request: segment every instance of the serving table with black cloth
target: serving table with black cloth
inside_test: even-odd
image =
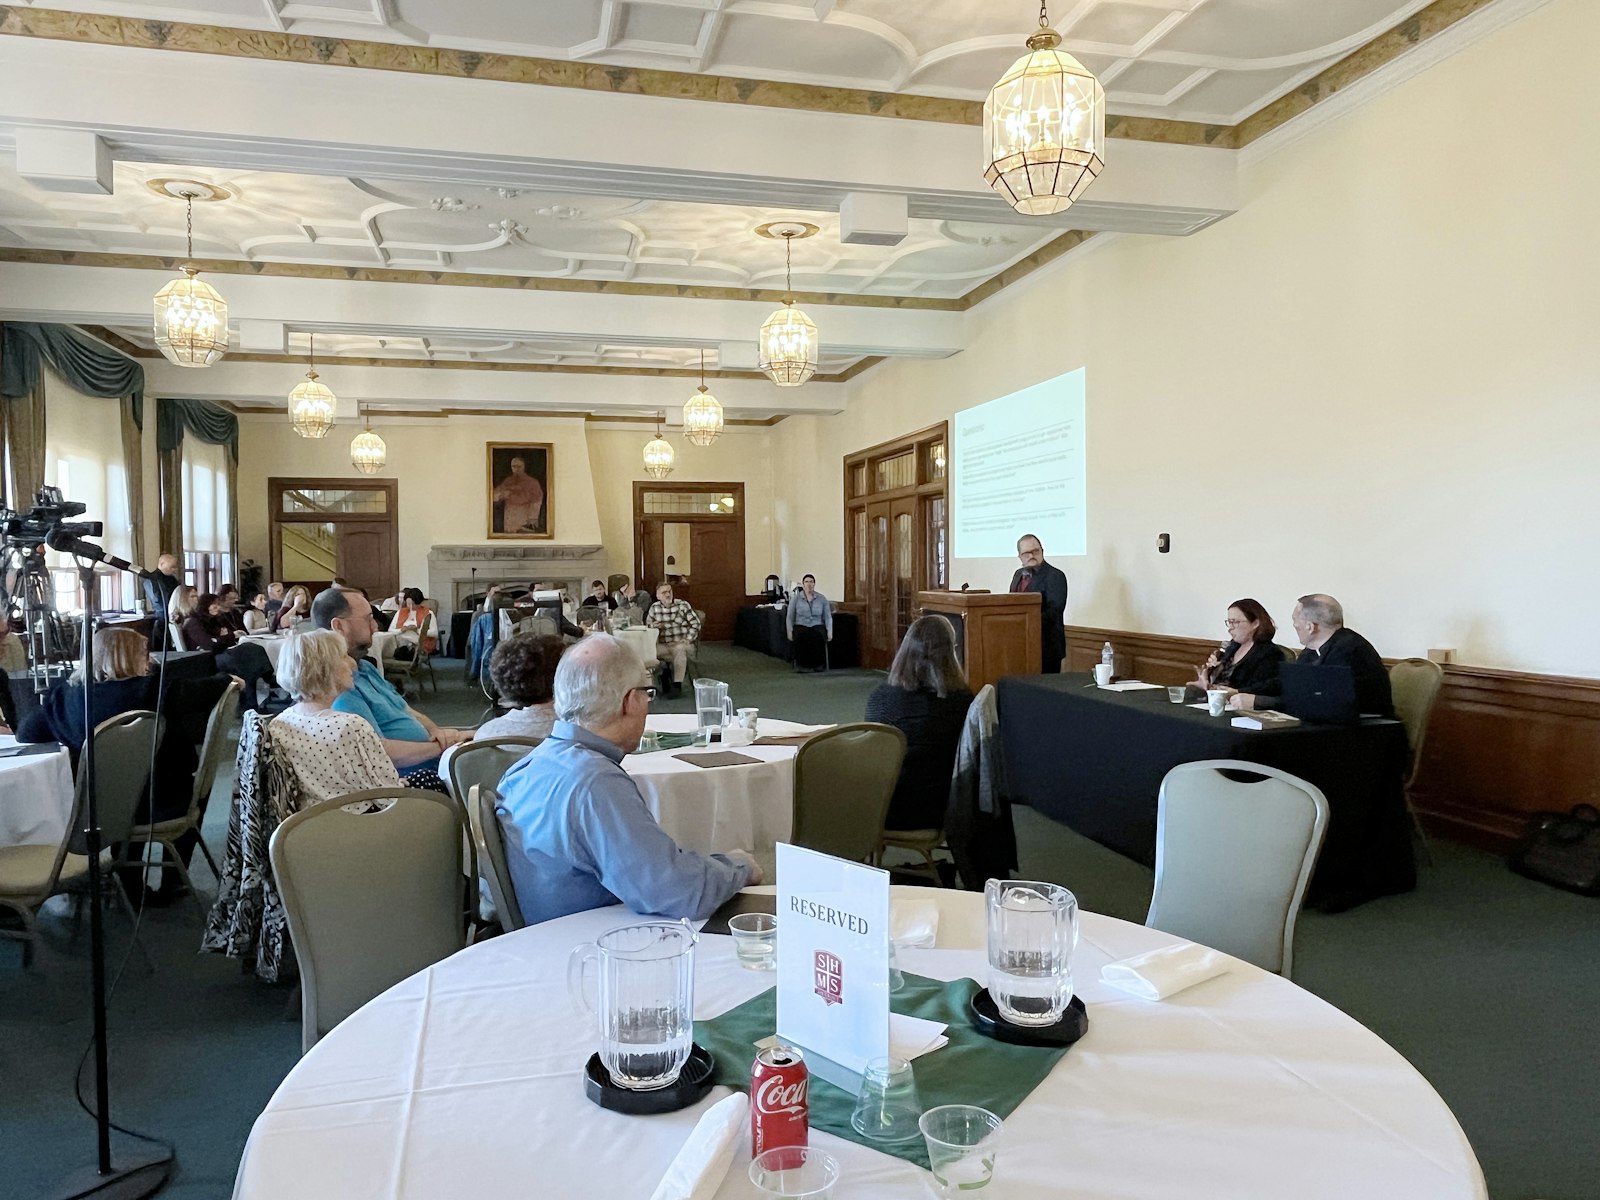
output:
[[[735,619],[734,645],[788,661],[793,660],[793,647],[788,639],[785,610],[764,606],[748,606],[740,609]],[[855,614],[840,612],[836,607],[833,612],[834,637],[828,648],[829,667],[840,669],[859,666],[858,633],[858,620]]]
[[[1333,912],[1416,885],[1410,823],[1402,792],[1409,751],[1403,726],[1394,720],[1369,720],[1353,726],[1303,724],[1286,730],[1247,730],[1231,726],[1232,712],[1220,717],[1170,702],[1165,688],[1120,692],[1096,688],[1089,674],[1006,677],[998,685],[999,714],[1012,798],[1145,865],[1154,865],[1158,798],[1162,778],[1177,764],[1208,759],[1239,759],[1277,767],[1319,787],[1327,797],[1330,813],[1327,834],[1306,902]]]
[[[444,657],[465,658],[474,610],[464,610],[453,613],[450,620],[448,643],[443,649]]]

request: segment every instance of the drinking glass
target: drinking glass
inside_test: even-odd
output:
[[[574,948],[569,959],[568,988],[575,1005],[597,1016],[599,1024],[601,1060],[616,1086],[631,1090],[649,1090],[668,1086],[676,1080],[691,1051],[693,1010],[693,951],[698,937],[686,922],[647,922],[622,926]],[[585,983],[589,963],[598,963],[598,1004],[590,1004]]]
[[[1169,701],[1174,704],[1182,704],[1186,698],[1187,690],[1186,686],[1169,686],[1167,689],[1169,697]]]
[[[755,734],[758,730],[759,708],[753,707],[746,707],[735,710],[739,725]]]
[[[1231,694],[1227,689],[1207,689],[1206,696],[1209,716],[1222,716],[1226,711],[1228,699]]]
[[[774,970],[777,930],[777,919],[773,914],[759,913],[743,913],[730,918],[728,922],[740,966],[755,970]]]
[[[1060,885],[1045,882],[991,879],[986,885],[988,989],[1002,1018],[1016,1025],[1035,1027],[1051,1026],[1059,1022],[1073,994],[1071,959],[1078,937],[1078,906],[1074,894]]]
[[[867,1065],[852,1116],[852,1125],[857,1132],[875,1141],[895,1143],[911,1140],[918,1136],[922,1107],[911,1064],[894,1056],[872,1059]]]
[[[941,1196],[953,1200],[987,1188],[992,1180],[1003,1127],[1001,1119],[990,1111],[971,1105],[945,1105],[928,1110],[920,1118],[919,1125],[924,1137],[933,1175]]]
[[[815,1147],[786,1146],[768,1150],[755,1157],[749,1168],[749,1178],[759,1191],[762,1200],[827,1200],[831,1197],[840,1172],[838,1163],[832,1156]]]

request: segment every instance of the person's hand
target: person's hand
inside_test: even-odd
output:
[[[245,681],[240,677],[236,675],[229,675],[232,682],[237,683],[242,690],[246,686]]]
[[[751,854],[741,849],[735,849],[728,852],[728,856],[733,862],[746,864],[749,871],[746,886],[760,886],[764,880],[764,874],[759,864]]]
[[[1228,698],[1228,709],[1236,711],[1254,711],[1256,698],[1253,694],[1243,693],[1235,693]]]
[[[788,640],[792,642],[794,639],[794,635],[792,631],[788,631],[787,636]]]

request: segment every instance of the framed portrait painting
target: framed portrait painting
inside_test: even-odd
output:
[[[552,495],[553,491],[553,447],[547,443],[487,443],[487,536],[492,539],[532,539],[553,537]]]

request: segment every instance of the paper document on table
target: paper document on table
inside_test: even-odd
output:
[[[949,1044],[949,1038],[944,1034],[947,1026],[943,1023],[891,1012],[889,1028],[889,1056],[909,1062],[921,1056],[940,1049]]]
[[[1134,680],[1127,680],[1104,685],[1096,685],[1102,690],[1118,691],[1155,690],[1161,689],[1165,686]]]

